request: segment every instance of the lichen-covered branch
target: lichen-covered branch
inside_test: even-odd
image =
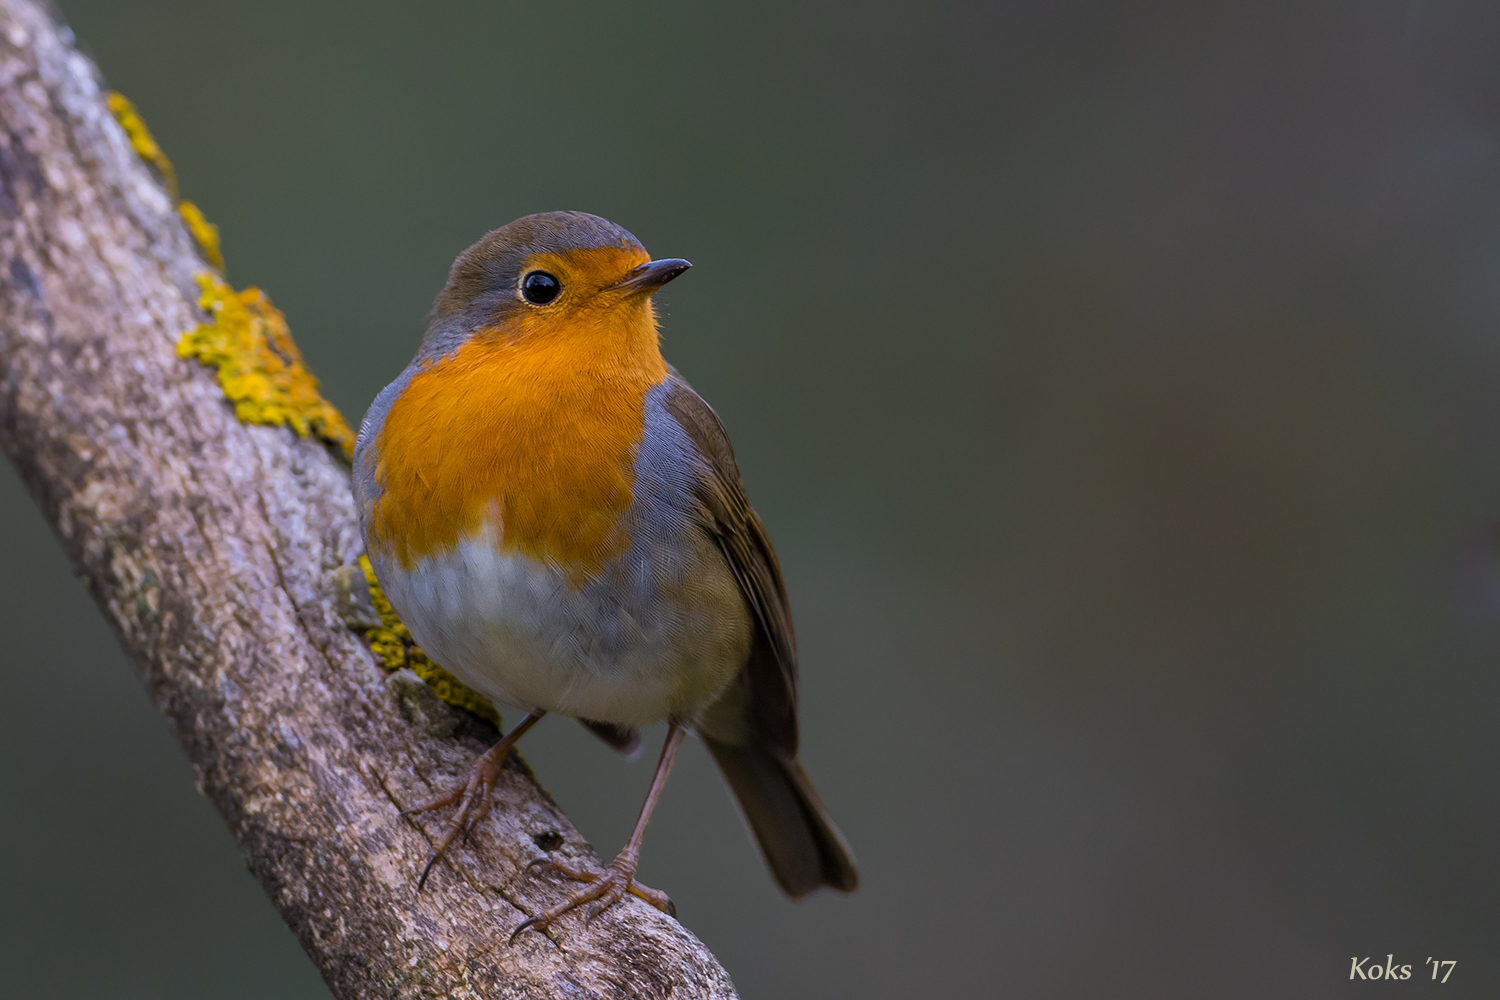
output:
[[[194,764],[201,788],[224,816],[252,870],[338,997],[731,997],[729,979],[698,941],[673,920],[631,898],[585,928],[577,922],[506,945],[509,929],[562,897],[567,887],[523,867],[548,852],[593,863],[590,849],[516,758],[495,788],[496,806],[468,847],[455,849],[419,897],[413,890],[436,820],[401,816],[400,810],[458,779],[494,732],[487,724],[442,702],[408,669],[387,674],[345,619],[360,552],[346,469],[338,450],[317,435],[337,436],[332,420],[304,428],[244,424],[211,368],[178,352],[181,336],[212,321],[199,304],[221,263],[208,225],[169,189],[165,156],[149,167],[111,110],[96,71],[43,0],[0,0],[0,444],[45,512]]]

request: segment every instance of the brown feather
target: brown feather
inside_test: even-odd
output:
[[[733,572],[757,626],[748,659],[730,688],[701,715],[696,727],[734,793],[773,875],[785,893],[797,899],[824,885],[846,892],[857,888],[858,875],[851,852],[798,761],[797,674],[795,635],[783,579],[769,537],[745,496],[729,439],[713,410],[674,371],[665,404],[709,466],[709,475],[699,483],[698,494],[703,507],[703,527],[715,540]]]
[[[749,658],[737,682],[748,687],[747,707],[754,717],[757,741],[793,759],[798,750],[797,671],[794,630],[783,579],[771,542],[746,497],[728,437],[712,408],[674,373],[665,404],[709,465],[710,475],[699,482],[699,499],[705,509],[705,528],[717,542],[734,574],[757,625]]]
[[[732,789],[759,847],[780,888],[793,898],[802,898],[824,885],[848,893],[858,888],[858,873],[850,848],[828,814],[801,765],[795,760],[786,760],[755,746],[733,746],[699,733]]]
[[[635,727],[581,718],[577,720],[587,729],[620,754],[630,759],[636,758],[639,754],[642,743],[641,732]]]

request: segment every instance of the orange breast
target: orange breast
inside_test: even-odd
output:
[[[492,525],[503,550],[559,565],[578,586],[630,546],[628,518],[634,483],[633,463],[644,431],[644,394],[668,373],[657,346],[654,317],[645,303],[643,316],[597,317],[602,326],[581,336],[558,330],[527,337],[483,330],[454,353],[419,370],[392,405],[375,442],[376,482],[382,491],[372,513],[369,540],[410,570],[420,558],[450,549]]]

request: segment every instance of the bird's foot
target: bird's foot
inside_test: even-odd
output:
[[[585,926],[597,915],[621,900],[627,892],[671,916],[676,917],[675,906],[666,894],[641,884],[634,879],[635,861],[623,853],[601,871],[596,872],[576,868],[551,858],[540,858],[528,865],[528,869],[545,868],[559,873],[571,880],[586,885],[573,893],[563,902],[521,923],[510,936],[511,943],[526,929],[546,930],[559,917],[586,903],[592,903],[585,915]]]
[[[489,812],[491,805],[491,794],[503,764],[504,755],[491,752],[481,756],[473,766],[466,781],[456,786],[448,793],[403,810],[401,815],[409,815],[433,810],[457,802],[458,807],[443,829],[442,833],[431,849],[417,885],[419,893],[437,861],[461,832],[466,840],[470,832]]]

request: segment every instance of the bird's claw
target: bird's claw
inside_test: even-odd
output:
[[[412,815],[433,810],[453,803],[461,799],[467,788],[467,782],[457,786],[447,794],[428,800],[400,811],[399,815],[403,816]]]
[[[508,939],[508,944],[513,944],[518,936],[525,930],[530,927],[536,926],[542,923],[542,915],[527,919],[517,926]]]
[[[639,898],[672,917],[676,917],[675,906],[666,894],[636,882],[632,865],[621,864],[618,858],[601,872],[589,872],[573,868],[553,858],[543,857],[528,863],[525,870],[546,867],[574,881],[585,883],[585,887],[578,889],[560,904],[522,922],[509,937],[511,943],[528,927],[544,930],[563,915],[585,904],[591,904],[584,915],[584,925],[588,926],[594,918],[621,900],[628,893]]]
[[[487,816],[492,803],[491,795],[500,769],[497,761],[487,754],[477,761],[467,779],[445,795],[424,802],[401,811],[402,816],[429,811],[455,802],[459,805],[430,851],[417,883],[416,891],[419,895],[436,863],[444,854],[452,842],[461,834],[466,845],[475,826]]]
[[[431,850],[418,880],[416,891],[419,895],[427,879],[437,861],[441,856],[440,852],[436,850]]]

